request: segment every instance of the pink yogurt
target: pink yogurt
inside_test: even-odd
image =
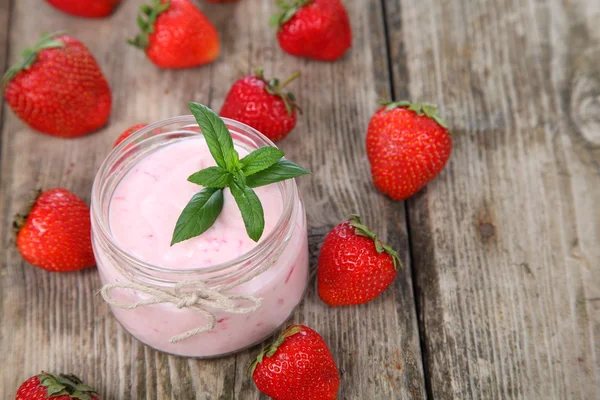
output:
[[[203,269],[231,261],[249,252],[258,245],[247,236],[240,211],[227,188],[223,209],[215,224],[203,234],[195,238],[170,246],[174,226],[182,210],[192,196],[203,188],[187,181],[188,176],[215,163],[202,136],[196,136],[164,146],[144,157],[127,172],[112,194],[109,211],[109,226],[114,241],[126,252],[147,263],[175,271]],[[263,302],[260,310],[245,314],[235,314],[217,310],[208,310],[216,314],[217,326],[211,331],[196,335],[177,343],[169,343],[170,338],[202,325],[207,321],[206,317],[189,309],[178,309],[173,303],[158,304],[131,309],[111,307],[114,314],[127,331],[144,343],[159,350],[178,355],[194,357],[214,357],[234,352],[261,341],[285,322],[301,299],[308,279],[308,258],[305,214],[301,200],[295,199],[299,203],[291,221],[287,244],[281,254],[267,271],[230,291],[261,298]],[[255,189],[263,205],[265,217],[265,228],[261,241],[265,240],[279,222],[284,206],[280,185],[273,184]],[[122,275],[110,265],[115,262],[114,257],[109,257],[94,243],[102,284],[124,281]],[[147,298],[147,294],[119,289],[112,293],[121,302],[132,302]],[[242,158],[248,151],[238,146],[237,150]],[[175,279],[198,279],[190,277],[177,278],[174,274]]]

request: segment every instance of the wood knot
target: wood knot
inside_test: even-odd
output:
[[[479,226],[479,230],[482,241],[486,243],[490,241],[495,235],[496,228],[492,223],[486,222],[480,222]]]

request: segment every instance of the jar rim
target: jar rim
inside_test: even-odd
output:
[[[167,268],[154,263],[148,262],[125,250],[115,239],[109,227],[108,216],[103,217],[101,203],[103,194],[102,185],[103,178],[109,173],[110,169],[118,160],[123,151],[128,149],[134,144],[138,145],[153,138],[145,136],[155,130],[173,124],[189,123],[183,127],[192,127],[198,130],[197,135],[203,135],[193,115],[183,115],[165,119],[148,125],[131,135],[110,151],[102,163],[95,176],[92,188],[91,201],[92,229],[99,229],[103,237],[108,238],[109,245],[116,253],[136,263],[136,267],[141,268],[147,272],[174,275],[182,275],[203,274],[219,272],[246,262],[272,247],[276,248],[281,236],[285,240],[289,236],[287,232],[295,210],[298,197],[297,187],[294,179],[290,179],[277,183],[283,196],[283,211],[274,227],[265,238],[249,251],[231,260],[208,267],[188,268],[182,269]],[[277,147],[271,140],[257,130],[243,123],[227,118],[222,118],[229,129],[234,128],[251,139],[258,139],[258,145]],[[166,134],[173,132],[181,131],[182,127],[161,134]],[[129,173],[130,167],[125,174]],[[165,146],[172,143],[167,142]]]

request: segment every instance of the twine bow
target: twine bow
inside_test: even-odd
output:
[[[216,324],[216,316],[205,308],[218,309],[229,313],[240,314],[250,313],[259,309],[262,304],[262,299],[253,296],[238,294],[223,293],[224,290],[230,289],[232,285],[228,285],[224,287],[210,288],[202,281],[183,281],[170,288],[162,288],[134,282],[115,283],[106,285],[101,289],[102,296],[107,303],[115,307],[123,309],[133,309],[155,304],[169,303],[173,304],[178,308],[188,308],[208,318],[208,320],[204,325],[175,336],[170,339],[170,343],[176,343],[198,334],[212,330]],[[110,293],[115,289],[130,289],[147,294],[152,297],[131,303],[122,303],[115,300]],[[243,300],[254,304],[249,307],[243,307],[236,305],[235,300]],[[192,288],[192,291],[184,291],[183,288]]]

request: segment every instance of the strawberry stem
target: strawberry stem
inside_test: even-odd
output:
[[[374,241],[377,253],[381,253],[385,252],[391,256],[393,261],[394,267],[398,271],[398,264],[401,268],[405,268],[397,252],[388,245],[384,243],[382,243],[372,231],[362,223],[362,220],[360,216],[355,214],[351,214],[349,218],[349,225],[355,228],[355,234],[361,236],[366,237]]]
[[[265,89],[268,93],[279,97],[283,100],[286,110],[289,115],[293,114],[294,110],[298,110],[301,114],[302,111],[296,103],[295,96],[290,92],[283,92],[282,89],[287,85],[293,81],[301,76],[300,72],[296,72],[289,77],[282,83],[276,78],[268,80],[264,77],[264,72],[263,68],[257,68],[255,71],[255,76],[263,81],[266,85]]]
[[[24,49],[22,56],[23,59],[12,66],[3,76],[2,83],[4,85],[8,84],[20,71],[28,69],[34,64],[40,51],[46,49],[57,48],[66,46],[63,42],[54,39],[55,37],[65,33],[63,31],[43,35],[40,39],[33,47]]]
[[[280,85],[280,89],[282,89],[290,83],[301,76],[301,74],[298,70],[298,72],[296,72],[289,77]]]

